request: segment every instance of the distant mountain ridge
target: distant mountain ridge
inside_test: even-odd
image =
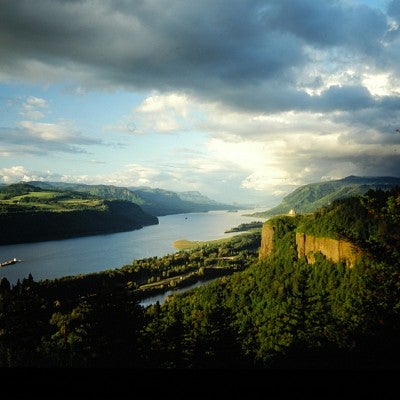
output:
[[[220,205],[221,204],[216,201],[211,199],[206,196],[202,195],[199,191],[186,191],[182,192],[177,192],[178,195],[180,199],[184,201],[188,201],[199,204],[201,204]]]
[[[153,215],[159,216],[182,213],[199,212],[205,212],[215,210],[232,210],[236,208],[232,205],[216,202],[196,191],[182,192],[175,192],[163,189],[143,188],[133,188],[128,188],[144,202],[140,204],[143,210]]]
[[[365,194],[369,190],[389,190],[395,187],[400,187],[400,178],[396,177],[360,177],[352,175],[342,179],[308,184],[298,188],[283,198],[282,202],[277,206],[269,210],[252,214],[252,216],[265,217],[282,214],[286,214],[291,210],[300,213],[312,212],[322,207],[329,205],[333,200]]]
[[[75,183],[34,181],[30,181],[29,184],[46,190],[54,189],[61,190],[69,190],[91,194],[109,200],[123,200],[130,201],[138,205],[146,212],[155,216],[159,216],[182,213],[199,212],[205,212],[215,210],[234,210],[235,206],[218,202],[211,199],[203,195],[197,191],[192,191],[176,192],[164,189],[145,187],[121,187],[117,186],[100,184],[94,185]]]

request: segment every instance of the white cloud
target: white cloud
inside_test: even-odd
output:
[[[126,165],[121,169],[117,171],[111,173],[94,176],[91,180],[96,182],[120,186],[154,186],[154,184],[157,180],[159,173],[159,171],[155,168],[148,167],[134,163]]]
[[[46,116],[43,112],[44,109],[48,108],[48,102],[44,99],[33,96],[28,96],[25,101],[22,105],[22,109],[20,114],[27,118],[34,120],[42,119]]]
[[[175,93],[169,93],[171,94],[159,95],[155,95],[148,97],[137,107],[136,111],[141,112],[148,113],[161,112],[172,112],[177,115],[184,117],[187,115],[187,110],[189,102],[187,96],[181,94]]]
[[[43,123],[28,121],[20,121],[19,125],[27,130],[31,135],[41,139],[45,141],[59,141],[63,142],[68,140],[71,135],[67,128],[65,124]]]
[[[371,94],[375,96],[383,96],[400,95],[400,84],[399,80],[394,78],[390,73],[367,72],[363,74],[362,81],[365,87],[367,87]]]
[[[149,186],[153,186],[154,179],[160,173],[155,169],[146,167],[136,164],[130,164],[115,172],[93,175],[87,175],[83,174],[79,175],[65,174],[61,174],[57,172],[49,171],[32,171],[23,166],[19,165],[6,168],[0,168],[0,181],[7,184],[23,181],[25,182],[34,180],[45,181],[55,181],[79,183],[94,184],[107,184],[119,186],[139,186],[144,185]]]
[[[86,136],[77,131],[71,122],[67,121],[61,121],[57,123],[48,123],[25,120],[18,123],[18,127],[14,128],[4,128],[0,127],[0,153],[8,157],[17,155],[24,156],[28,155],[45,156],[51,153],[57,152],[76,153],[86,153],[86,146],[95,145],[101,145],[104,143],[99,139]]]
[[[23,181],[23,182],[34,181],[68,181],[69,177],[61,175],[57,173],[53,173],[50,171],[37,171],[31,170],[21,165],[17,165],[6,168],[0,168],[0,182],[7,184]]]
[[[44,99],[33,96],[28,96],[25,105],[24,103],[24,107],[28,109],[33,108],[44,108],[48,107],[48,102]]]
[[[27,177],[28,171],[22,166],[11,166],[13,167],[5,168],[0,168],[0,177],[2,182],[7,184],[16,182],[24,179],[24,177]]]
[[[188,131],[192,126],[192,120],[196,118],[194,114],[194,106],[198,106],[188,96],[178,93],[169,93],[165,94],[152,95],[146,98],[139,106],[134,108],[130,117],[130,122],[126,125],[129,131],[136,133],[178,133]],[[134,129],[130,129],[133,125]]]
[[[55,143],[64,144],[69,146],[80,145],[101,144],[100,140],[85,136],[76,130],[72,121],[63,120],[56,123],[49,123],[29,121],[21,121],[17,124],[21,127],[24,128],[26,133],[33,139],[41,141],[43,143]]]

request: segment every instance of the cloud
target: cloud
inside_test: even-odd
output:
[[[19,126],[14,128],[4,127],[0,127],[0,150],[8,155],[22,155],[27,154],[44,156],[52,152],[81,153],[86,153],[86,146],[103,144],[101,140],[92,138],[84,135],[74,129],[68,121],[64,121],[57,123],[44,123],[26,120],[19,122]]]
[[[384,132],[370,128],[361,130],[348,127],[346,123],[330,119],[325,124],[325,115],[286,113],[282,115],[275,115],[271,118],[264,116],[257,117],[257,124],[253,126],[254,120],[248,119],[247,123],[240,124],[242,129],[249,128],[248,135],[238,133],[231,142],[226,135],[219,137],[216,130],[215,138],[208,141],[208,154],[222,164],[229,163],[235,166],[236,170],[246,174],[241,181],[241,187],[281,194],[290,192],[293,188],[307,183],[320,181],[324,176],[330,176],[336,179],[351,175],[396,175],[400,168],[400,136],[392,132]],[[230,131],[230,123],[235,123],[236,119],[227,122],[226,131]],[[223,125],[218,125],[217,130],[224,131]],[[300,120],[303,124],[296,124]]]
[[[43,110],[48,107],[48,102],[44,99],[33,96],[28,96],[25,101],[22,105],[20,114],[24,117],[35,120],[41,119],[45,117]]]
[[[10,184],[16,182],[23,181],[25,182],[37,180],[42,181],[63,181],[63,176],[59,174],[55,174],[48,171],[33,171],[28,169],[20,165],[4,168],[0,168],[0,183]]]
[[[97,183],[102,183],[120,186],[153,186],[159,176],[159,172],[156,168],[148,167],[134,163],[125,165],[122,169],[117,171],[99,176],[95,176],[91,179]]]
[[[204,102],[193,97],[174,94],[152,96],[144,100],[133,112],[141,118],[140,126],[152,126],[146,134],[166,132],[153,121],[158,118],[162,122],[166,116],[173,117],[174,127],[169,133],[181,134],[190,127],[192,131],[202,132],[208,136],[202,151],[187,148],[176,156],[165,154],[174,160],[165,170],[164,184],[176,186],[182,184],[203,186],[203,182],[217,181],[221,183],[225,178],[247,190],[266,191],[276,195],[287,193],[297,186],[311,182],[319,181],[324,177],[339,178],[353,174],[362,175],[395,175],[400,169],[400,136],[394,134],[399,117],[396,97],[373,98],[367,90],[352,86],[344,87],[334,86],[315,97],[320,101],[319,112],[301,111],[278,112],[266,114],[228,108],[216,103]],[[163,183],[160,176],[158,182]]]
[[[134,109],[131,116],[135,122],[135,133],[151,132],[164,133],[176,133],[190,130],[191,127],[189,111],[189,101],[186,95],[175,93],[169,93],[165,95],[155,95],[147,97],[139,106]]]
[[[353,174],[399,174],[400,135],[393,134],[400,125],[400,4],[398,0],[389,1],[387,8],[371,8],[354,1],[274,0],[239,0],[188,2],[170,0],[167,7],[160,7],[160,1],[38,0],[33,8],[28,0],[3,1],[0,19],[0,81],[23,80],[36,83],[73,82],[78,93],[102,90],[112,92],[139,91],[145,99],[120,121],[106,128],[135,135],[200,133],[207,136],[204,149],[187,149],[187,156],[181,151],[174,161],[160,160],[166,168],[134,165],[102,177],[111,182],[151,182],[152,186],[207,187],[229,189],[224,181],[248,191],[270,190],[275,193],[283,193],[300,184]],[[102,142],[85,135],[66,121],[43,121],[49,108],[46,100],[29,96],[22,107],[23,119],[15,128],[0,128],[1,154],[47,154],[51,151],[80,152]]]
[[[29,1],[16,0],[3,3],[0,19],[0,74],[5,79],[13,77],[48,81],[63,80],[67,77],[79,82],[78,88],[93,87],[156,90],[164,92],[181,91],[244,109],[273,110],[308,109],[314,105],[303,88],[298,86],[298,75],[313,67],[317,69],[314,76],[324,84],[326,61],[342,64],[345,56],[353,64],[362,64],[376,56],[391,53],[393,42],[385,38],[390,27],[385,15],[379,10],[342,2],[318,2],[307,0],[260,1],[202,1],[195,5],[179,1],[168,1],[168,11],[156,1],[135,2],[115,1],[61,1],[39,0],[33,9]],[[393,18],[397,16],[396,6],[391,6]],[[315,64],[317,55],[324,57]]]
[[[28,96],[23,106],[25,109],[40,108],[46,108],[48,105],[47,101],[44,99],[33,96]]]
[[[73,175],[63,174],[52,171],[33,171],[28,169],[23,166],[19,165],[6,168],[0,168],[0,181],[7,184],[19,181],[30,181],[34,180],[45,181],[55,181],[79,183],[95,184],[100,183],[121,186],[133,186],[150,185],[154,177],[158,174],[156,170],[135,164],[125,165],[123,169],[107,174],[91,176],[85,175]]]
[[[127,3],[123,1],[59,1],[39,0],[33,9],[27,0],[5,1],[0,19],[0,76],[4,80],[17,78],[43,82],[74,81],[79,92],[95,89],[149,90],[154,92],[123,123],[108,127],[116,131],[138,134],[151,132],[166,133],[187,132],[193,128],[192,119],[197,121],[205,103],[207,113],[217,104],[219,109],[256,115],[281,115],[285,113],[333,113],[341,111],[339,118],[362,125],[361,117],[373,113],[375,118],[369,118],[365,126],[376,123],[375,129],[380,129],[387,113],[382,106],[386,99],[399,97],[400,85],[395,73],[400,65],[398,25],[398,2],[392,1],[388,7],[388,16],[380,10],[349,2],[317,2],[309,0],[200,2],[195,5],[177,1],[169,2],[167,11],[154,1]],[[42,99],[31,97],[25,103],[25,116],[32,120],[43,119],[46,105]],[[377,76],[384,77],[377,88]],[[358,118],[349,115],[356,110]],[[399,122],[392,117],[393,125]]]
[[[381,46],[380,40],[386,32],[387,24],[385,16],[380,10],[369,8],[365,6],[342,2],[316,2],[312,0],[282,0],[278,2],[270,2],[269,6],[264,15],[265,23],[272,28],[282,30],[302,39],[307,43],[321,48],[338,46],[368,54],[379,50]]]

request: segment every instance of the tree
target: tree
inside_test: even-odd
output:
[[[11,288],[10,282],[4,277],[3,276],[0,280],[0,296],[2,297],[6,294],[10,292]]]

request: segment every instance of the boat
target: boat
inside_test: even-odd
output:
[[[21,260],[16,259],[18,258],[14,258],[9,260],[8,260],[1,263],[0,262],[0,267],[3,267],[14,264],[21,261]]]

